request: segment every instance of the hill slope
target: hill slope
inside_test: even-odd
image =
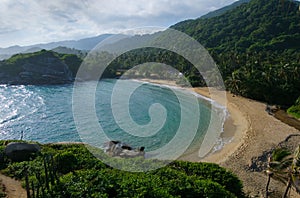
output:
[[[180,31],[184,32],[193,37],[206,47],[211,53],[218,65],[221,71],[227,88],[234,93],[248,97],[273,103],[288,105],[293,104],[300,94],[300,26],[300,18],[299,3],[286,0],[251,0],[248,4],[243,4],[236,8],[227,12],[223,15],[207,19],[199,19],[180,22],[171,27]]]
[[[38,52],[23,54],[17,54],[6,60],[0,62],[0,83],[3,84],[62,84],[72,82],[74,78],[74,75],[80,65],[82,60],[75,55],[65,54],[59,54],[55,52],[43,50]]]
[[[42,49],[51,50],[55,48],[60,47],[74,48],[78,50],[82,50],[84,51],[93,49],[97,44],[112,35],[110,34],[103,34],[98,36],[77,40],[69,40],[42,44],[38,44],[27,46],[13,46],[5,48],[0,48],[0,61],[2,58],[1,59],[2,55],[5,58],[9,57],[9,56],[14,54],[21,53],[36,52],[41,50]]]
[[[237,1],[233,3],[232,4],[219,9],[208,13],[200,17],[200,18],[204,19],[205,18],[210,18],[222,15],[223,14],[245,3],[247,3],[251,0],[241,0]]]
[[[208,48],[214,48],[220,51],[230,50],[243,51],[248,50],[252,51],[269,50],[283,50],[287,48],[300,48],[297,44],[300,40],[300,15],[298,5],[294,2],[285,0],[281,1],[275,0],[251,0],[248,4],[244,4],[220,16],[207,19],[200,19],[184,21],[170,27],[184,32],[195,38],[202,44]]]

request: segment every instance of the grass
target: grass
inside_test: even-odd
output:
[[[298,119],[300,119],[300,105],[294,105],[290,107],[287,111],[288,114]]]

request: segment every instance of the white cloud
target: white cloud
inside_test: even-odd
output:
[[[63,40],[76,39],[92,36],[104,33],[117,33],[125,29],[147,26],[158,26],[167,27],[181,20],[198,17],[208,12],[213,8],[220,8],[233,2],[236,0],[216,0],[212,1],[208,0],[111,0],[53,0],[49,1],[31,0],[2,0],[0,10],[0,47],[5,47],[11,45],[27,45],[35,43],[47,42]]]

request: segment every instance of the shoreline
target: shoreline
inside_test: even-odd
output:
[[[211,88],[203,87],[191,88],[178,86],[174,81],[146,79],[134,79],[140,82],[146,82],[176,89],[177,88],[188,92],[192,92],[211,99],[215,105],[221,104],[226,108],[229,114],[224,124],[224,130],[220,137],[229,139],[233,138],[230,142],[224,145],[221,150],[216,151],[201,159],[200,160],[198,150],[193,152],[188,152],[183,156],[176,160],[184,160],[194,162],[207,162],[216,163],[233,173],[242,181],[244,187],[243,191],[251,197],[258,197],[265,194],[265,188],[268,177],[265,173],[265,168],[263,163],[266,163],[269,153],[288,137],[295,134],[300,135],[300,131],[282,122],[266,112],[266,105],[265,103],[234,95],[229,92],[222,91]],[[270,188],[272,193],[277,192],[284,193],[285,187],[278,181],[272,179]],[[57,142],[53,144],[76,144],[75,142]],[[225,92],[226,96],[226,101],[222,97]],[[298,197],[293,195],[294,191],[291,191],[293,197]],[[84,143],[78,142],[79,145]],[[296,144],[298,144],[298,139]]]
[[[228,115],[225,120],[223,129],[224,129],[220,136],[221,139],[226,141],[221,149],[215,151],[210,153],[202,159],[198,160],[202,162],[207,162],[220,164],[225,161],[240,147],[243,142],[243,139],[246,133],[250,126],[249,122],[246,115],[238,109],[236,105],[230,101],[230,93],[226,91],[226,96],[225,107],[229,114]],[[206,86],[202,88],[198,87],[196,88],[192,88],[191,90],[195,91],[195,92],[208,98],[211,98],[209,90]],[[216,97],[216,103],[223,99],[221,95],[220,97],[217,92],[215,93]]]
[[[187,151],[181,156],[177,160],[189,161],[194,162],[208,162],[215,163],[219,164],[226,161],[228,157],[234,153],[234,152],[240,145],[249,125],[245,115],[237,109],[235,105],[229,102],[227,97],[229,93],[224,91],[219,91],[213,88],[209,89],[206,87],[183,87],[176,84],[175,81],[168,80],[146,79],[124,79],[127,80],[131,80],[139,82],[150,83],[155,85],[161,85],[172,88],[178,88],[196,95],[196,97],[200,97],[206,100],[211,101],[221,108],[225,108],[228,114],[225,118],[220,136],[216,140],[215,144],[212,148],[204,157],[200,158],[199,153],[200,146],[195,146]],[[60,144],[67,144],[70,142],[60,142]],[[211,97],[210,91],[213,93]],[[226,97],[224,102],[224,96]]]
[[[246,117],[242,112],[238,110],[234,104],[229,101],[227,95],[231,93],[223,91],[219,91],[214,89],[210,90],[206,87],[197,87],[193,88],[189,87],[182,87],[178,85],[173,81],[167,80],[145,79],[136,79],[136,81],[150,83],[160,85],[164,85],[179,88],[193,92],[207,100],[211,100],[219,105],[226,108],[228,115],[225,119],[223,127],[223,131],[221,131],[220,136],[216,143],[212,149],[214,149],[218,146],[222,146],[216,150],[212,150],[202,158],[199,157],[199,151],[200,145],[192,150],[188,150],[187,153],[182,155],[178,160],[188,161],[195,162],[206,162],[215,163],[219,164],[226,161],[228,157],[234,153],[242,143],[243,138],[246,134],[246,132],[249,127],[249,123]],[[213,98],[210,92],[211,90],[213,93]],[[217,142],[221,140],[221,144]],[[224,102],[224,96],[226,97]]]
[[[180,159],[195,162],[207,162],[216,163],[236,174],[243,183],[245,193],[255,197],[259,197],[265,194],[265,186],[268,178],[263,170],[257,171],[252,169],[253,161],[258,160],[267,152],[277,147],[279,143],[283,141],[289,136],[295,134],[300,134],[300,131],[282,122],[273,116],[270,115],[265,111],[266,105],[265,103],[234,95],[226,91],[226,101],[220,99],[223,99],[218,97],[218,91],[213,89],[203,88],[190,88],[197,93],[207,97],[213,95],[212,99],[225,105],[230,114],[229,118],[225,121],[223,136],[233,136],[233,140],[224,146],[221,150],[211,154],[203,159],[198,158],[198,152],[192,153]],[[272,189],[279,194],[283,193],[285,189],[284,185],[278,181],[272,179]],[[145,81],[158,84],[163,84],[180,87],[173,82],[162,80],[138,79],[141,81]],[[291,197],[297,197],[294,191],[291,191]]]

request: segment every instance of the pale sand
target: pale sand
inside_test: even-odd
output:
[[[232,97],[231,99],[230,94],[225,92],[225,96],[226,100],[224,102],[224,92],[222,91],[219,92],[215,90],[214,93],[214,100],[226,107],[228,112],[229,112],[229,116],[226,120],[224,126],[224,131],[221,135],[221,138],[231,139],[231,141],[223,146],[222,149],[210,154],[204,158],[200,159],[198,156],[198,151],[195,151],[192,155],[183,157],[182,160],[193,161],[197,161],[217,163],[219,164],[225,161],[231,155],[232,155],[237,148],[243,144],[243,140],[250,125],[246,114],[241,111],[237,108],[236,104],[232,102]],[[201,95],[206,97],[211,98],[208,88],[192,88],[191,90]]]
[[[300,131],[287,125],[265,112],[266,104],[238,96],[235,96],[228,92],[226,92],[226,96],[227,100],[225,104],[230,114],[230,118],[226,120],[223,136],[232,136],[233,138],[231,143],[227,144],[219,151],[208,156],[203,159],[198,158],[198,152],[193,153],[188,156],[184,156],[182,159],[190,161],[204,161],[217,163],[235,173],[242,181],[244,185],[244,191],[253,195],[263,194],[267,180],[266,175],[262,172],[251,172],[249,168],[252,159],[261,155],[266,151],[275,147],[289,135],[297,133]],[[284,190],[284,186],[276,181],[272,180],[270,186],[271,190],[274,189],[280,192]],[[177,86],[173,81],[156,80],[142,79],[149,82]],[[208,97],[210,96],[208,88],[194,88],[193,90],[202,95]],[[218,92],[215,92],[214,96],[214,100],[218,101]],[[290,197],[298,197],[296,194]],[[224,106],[224,101],[220,101]]]

